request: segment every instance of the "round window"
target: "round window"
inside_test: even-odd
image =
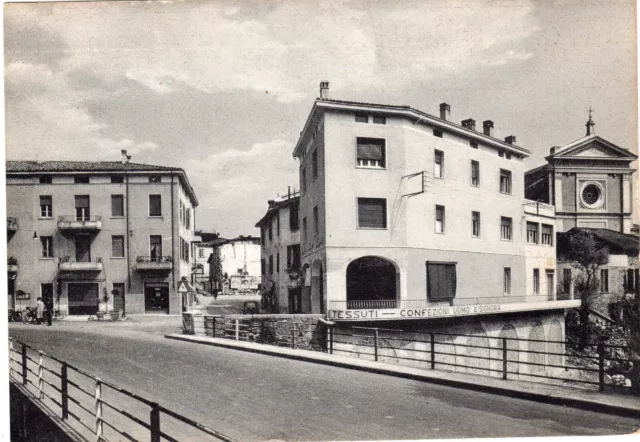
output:
[[[582,198],[583,202],[587,205],[594,205],[600,200],[601,196],[601,191],[599,187],[593,184],[588,184],[590,185],[585,186],[582,192]]]

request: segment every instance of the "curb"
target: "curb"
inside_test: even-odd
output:
[[[379,366],[362,365],[361,360],[355,359],[353,363],[330,359],[326,357],[316,357],[310,355],[276,351],[266,348],[251,347],[244,345],[237,345],[234,341],[226,342],[214,341],[209,338],[200,339],[192,335],[166,334],[165,338],[187,342],[231,349],[266,355],[327,365],[414,380],[452,387],[528,400],[615,415],[640,419],[640,400],[635,408],[622,405],[604,403],[584,398],[562,396],[558,394],[548,394],[525,391],[521,389],[474,383],[465,380],[431,376],[427,373],[421,374],[409,372],[405,366],[383,366],[388,364],[368,361],[368,364],[379,364]],[[327,355],[324,353],[318,353],[318,356]]]

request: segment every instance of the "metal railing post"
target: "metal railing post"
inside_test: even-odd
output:
[[[12,374],[13,366],[13,351],[14,353],[13,346],[13,340],[11,339],[9,339],[9,368],[8,366],[9,372],[9,376],[13,375]]]
[[[27,349],[26,344],[23,343],[22,346],[21,350],[22,368],[22,382],[24,386],[27,386],[27,372],[28,374],[27,365]]]
[[[377,328],[375,328],[374,331],[374,355],[375,361],[378,361],[378,357],[379,337],[379,332]]]
[[[236,318],[234,323],[235,327],[235,340],[238,341],[239,339],[239,320],[237,319]]]
[[[212,337],[215,338],[216,336],[216,319],[214,316],[212,319]]]
[[[102,397],[102,389],[100,377],[96,377],[95,380],[96,381],[95,388],[95,408],[96,430],[96,442],[101,442],[103,438],[103,428],[102,413],[103,409],[101,395]]]
[[[604,391],[604,360],[605,356],[604,351],[604,343],[599,343],[597,347],[598,355],[599,387],[599,391],[602,392]]]
[[[161,438],[160,421],[160,411],[159,406],[156,402],[151,405],[150,418],[150,422],[151,442],[160,442]]]
[[[44,373],[43,362],[43,355],[41,351],[39,351],[38,370],[38,396],[40,400],[44,399],[44,382],[43,377]]]
[[[503,379],[506,380],[507,378],[507,338],[503,336],[502,340],[503,360],[503,369],[502,367],[503,375]]]
[[[294,322],[292,330],[292,348],[295,349],[296,347],[296,325]]]
[[[435,338],[434,333],[430,333],[430,355],[431,369],[435,369]]]
[[[62,419],[64,420],[68,419],[68,409],[69,411],[68,402],[68,370],[67,363],[63,361],[61,368],[61,397]]]
[[[265,343],[266,342],[265,329],[265,320],[263,319],[261,319],[260,330],[260,341],[261,343]]]

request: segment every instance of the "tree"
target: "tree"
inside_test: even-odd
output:
[[[581,302],[579,313],[580,341],[580,345],[583,349],[588,341],[589,329],[589,312],[593,297],[599,293],[599,287],[598,270],[609,262],[609,252],[607,247],[600,244],[590,233],[583,231],[579,231],[569,237],[569,249],[566,255],[567,260],[571,262],[573,267],[581,272],[580,277],[577,279],[575,289],[580,296]]]

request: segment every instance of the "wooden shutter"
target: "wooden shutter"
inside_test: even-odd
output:
[[[456,263],[428,262],[426,263],[427,273],[427,296],[429,300],[436,301],[445,301],[453,299],[455,297],[457,284],[456,273]]]
[[[359,227],[370,228],[386,228],[386,200],[382,199],[358,198],[358,223]]]
[[[357,158],[365,160],[375,160],[384,161],[384,139],[358,138],[357,143]]]

